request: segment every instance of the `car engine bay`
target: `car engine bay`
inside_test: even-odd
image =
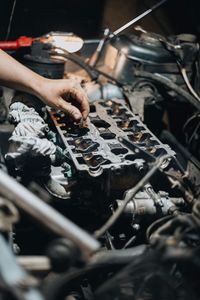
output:
[[[90,300],[95,299],[111,300],[200,299],[199,281],[200,269],[199,249],[200,235],[200,85],[199,67],[200,57],[198,39],[190,33],[167,37],[149,32],[137,26],[133,35],[120,34],[107,38],[110,32],[105,33],[103,40],[85,40],[79,52],[71,53],[60,46],[52,46],[48,39],[63,34],[53,32],[41,39],[35,40],[25,53],[16,51],[12,54],[31,69],[48,78],[76,78],[88,95],[90,109],[88,124],[74,122],[63,112],[43,105],[35,96],[13,90],[1,89],[0,128],[0,272],[1,278],[0,299]],[[97,56],[95,50],[103,44]],[[13,97],[7,98],[10,91]]]

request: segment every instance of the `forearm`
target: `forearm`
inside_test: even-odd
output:
[[[0,51],[0,84],[14,89],[19,90],[37,95],[38,94],[41,87],[41,86],[45,80],[43,77],[35,73],[23,65],[18,62],[6,53],[1,50]]]
[[[44,103],[57,109],[62,110],[74,119],[74,120],[79,121],[82,117],[85,122],[89,113],[89,105],[87,100],[87,96],[81,87],[76,81],[64,79],[58,80],[54,80],[45,78],[32,71],[24,66],[8,55],[4,52],[0,50],[0,84],[11,88],[33,94],[43,101]],[[70,103],[67,103],[67,101],[71,102],[76,101],[78,108]]]

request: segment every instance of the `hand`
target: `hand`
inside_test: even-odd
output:
[[[84,91],[81,87],[75,80],[69,79],[53,80],[44,78],[41,83],[40,81],[39,87],[36,94],[45,104],[63,111],[69,115],[72,119],[78,122],[82,119],[86,122],[89,112],[89,106],[88,102],[87,97]]]

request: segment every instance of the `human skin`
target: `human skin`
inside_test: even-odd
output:
[[[26,67],[7,54],[5,51],[0,50],[0,84],[11,88],[29,93],[34,95],[37,97],[47,105],[58,109],[63,111],[69,115],[73,120],[77,122],[81,120],[86,121],[89,113],[89,106],[86,94],[79,84],[75,80],[69,79],[48,79],[41,76]],[[70,102],[74,103],[75,105],[71,104]]]

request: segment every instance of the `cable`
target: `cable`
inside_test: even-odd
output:
[[[96,79],[98,76],[87,63],[84,62],[78,55],[70,53],[64,49],[59,47],[54,48],[56,49],[52,49],[56,52],[52,51],[51,54],[51,55],[55,55],[58,56],[63,57],[72,61],[73,62],[78,65],[86,71],[92,80],[96,80]],[[58,52],[55,51],[57,50],[61,50],[63,53]]]
[[[191,84],[187,75],[186,69],[182,67],[180,67],[180,70],[183,78],[188,89],[193,96],[200,102],[200,98],[193,88]]]
[[[151,234],[157,229],[155,228],[159,228],[160,227],[168,221],[174,218],[174,216],[173,215],[170,215],[163,217],[155,221],[147,228],[146,235],[146,240],[149,242]]]
[[[125,249],[129,247],[134,241],[135,243],[136,237],[135,235],[131,237],[126,243],[122,249]]]
[[[74,53],[70,53],[64,49],[59,47],[57,47],[53,50],[59,50],[63,51],[63,54],[60,53],[55,51],[56,52],[52,52],[52,55],[60,56],[70,60],[77,64],[87,72],[93,81],[94,79],[96,82],[100,74],[110,80],[118,86],[122,87],[123,85],[123,83],[122,83],[113,77],[106,73],[102,71],[95,68],[96,67],[91,66],[84,61],[77,55]]]
[[[187,132],[187,127],[189,127],[189,126],[192,121],[196,121],[197,119],[197,122],[199,117],[200,119],[200,114],[198,113],[196,114],[195,114],[187,120],[183,127],[183,132],[185,136],[186,144],[189,145],[190,145],[191,141],[191,134]],[[197,131],[198,130],[197,126],[194,131]],[[192,138],[193,140],[193,135],[194,133],[193,131]],[[198,124],[197,125],[198,127]]]
[[[154,174],[162,165],[164,161],[172,157],[170,156],[172,155],[166,155],[162,157],[158,159],[158,160],[145,176],[139,181],[135,187],[127,191],[125,198],[121,206],[118,207],[118,208],[113,214],[101,228],[94,233],[96,234],[94,234],[96,238],[100,238],[106,231],[110,229],[118,219],[121,215],[129,202],[132,200],[135,195],[149,180]]]
[[[161,43],[164,47],[164,49],[168,50],[170,54],[174,54],[173,55],[176,60],[177,64],[179,68],[184,81],[189,91],[193,96],[195,98],[200,102],[200,98],[192,86],[189,79],[187,75],[187,73],[186,69],[183,64],[182,59],[178,58],[177,57],[173,51],[167,47],[167,46],[166,42],[162,39],[160,41]]]
[[[11,30],[13,18],[15,10],[17,0],[14,0],[13,3],[13,4],[9,20],[9,22],[6,35],[5,40],[7,41],[9,37]]]
[[[189,145],[189,147],[192,142],[200,127],[200,123],[198,123],[198,124],[194,130],[194,131],[191,136],[188,142]]]
[[[164,86],[169,89],[173,90],[174,91],[179,95],[186,99],[189,102],[199,111],[200,111],[200,101],[199,101],[182,88],[180,87],[171,80],[166,77],[162,76],[158,74],[153,74],[149,72],[136,70],[135,69],[134,74],[137,77],[142,77],[151,80]]]
[[[194,118],[200,118],[200,114],[198,113],[196,114],[195,114],[189,118],[186,122],[183,127],[183,133],[185,133],[186,128],[189,124],[191,122],[194,120],[196,119]]]

